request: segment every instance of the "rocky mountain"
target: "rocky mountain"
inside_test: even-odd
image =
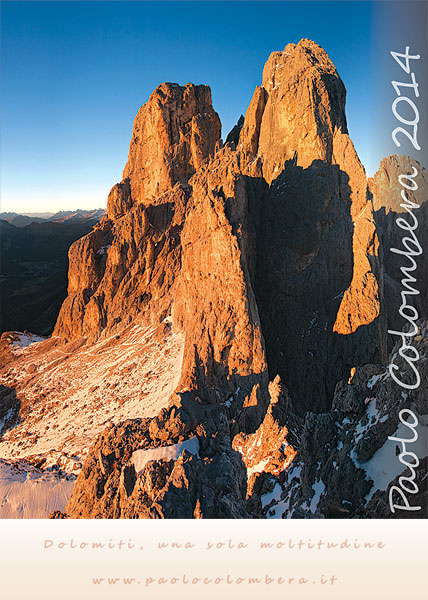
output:
[[[390,230],[376,215],[388,201],[378,173],[370,185],[347,132],[344,85],[325,51],[308,39],[271,54],[246,113],[222,145],[220,119],[212,107],[210,89],[203,85],[164,83],[157,87],[136,115],[124,177],[109,193],[107,213],[92,231],[70,246],[68,292],[50,340],[37,340],[14,333],[3,334],[0,347],[3,404],[0,455],[7,469],[19,459],[46,473],[55,467],[65,477],[78,477],[66,507],[57,500],[54,515],[75,518],[143,518],[384,517],[386,488],[402,473],[393,448],[394,467],[382,475],[377,470],[388,436],[400,428],[399,409],[413,407],[420,417],[420,439],[426,436],[423,389],[403,398],[387,376],[388,348],[385,279],[394,275],[381,261]],[[427,328],[421,320],[419,343],[423,352]]]
[[[297,453],[289,468],[273,474],[265,468],[250,481],[253,491],[252,500],[258,513],[271,518],[401,518],[406,517],[421,518],[425,516],[428,500],[425,482],[428,472],[428,417],[427,388],[428,324],[426,319],[419,322],[419,329],[414,345],[420,354],[419,369],[422,384],[415,390],[405,391],[393,380],[386,365],[365,365],[354,369],[348,381],[339,381],[335,390],[332,409],[325,413],[306,413]],[[418,512],[398,510],[391,512],[389,504],[389,492],[392,486],[406,490],[404,494],[412,506],[422,507]],[[414,375],[407,361],[397,356],[401,342],[393,348],[389,361],[395,357],[403,382],[414,382]],[[392,496],[395,503],[401,506],[405,505],[402,495],[396,490]],[[415,455],[409,462],[402,453],[408,451]],[[418,468],[412,471],[403,467],[410,463]],[[413,441],[407,444],[399,440]]]
[[[31,223],[40,223],[46,220],[38,216],[32,216],[10,212],[2,212],[0,215],[0,220],[4,221],[16,227],[21,227],[27,225]]]

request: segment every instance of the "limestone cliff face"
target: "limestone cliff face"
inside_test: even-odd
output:
[[[208,86],[162,84],[136,116],[128,161],[122,182],[113,187],[108,200],[108,215],[92,233],[71,246],[68,297],[62,307],[54,334],[66,339],[85,337],[91,339],[117,332],[134,320],[157,327],[167,316],[172,316],[175,328],[185,332],[185,347],[179,391],[189,390],[206,402],[220,403],[230,397],[234,398],[233,411],[241,413],[238,421],[251,429],[257,427],[267,403],[268,374],[261,325],[249,274],[249,262],[252,258],[248,205],[258,199],[251,187],[248,192],[241,172],[237,153],[219,143],[220,126],[218,118],[211,106],[211,95]]]
[[[181,235],[182,251],[181,269],[172,313],[174,322],[186,332],[186,345],[182,376],[183,389],[195,387],[201,379],[201,368],[204,372],[205,395],[215,400],[217,395],[233,396],[239,406],[255,385],[261,385],[267,394],[267,368],[261,324],[249,274],[250,251],[249,246],[250,226],[248,210],[251,192],[247,189],[239,168],[239,157],[229,148],[220,149],[213,161],[201,168],[190,181],[193,190],[192,201],[187,207],[186,221]]]
[[[245,131],[242,137],[243,147],[248,146],[248,137],[254,137],[254,133],[259,130],[258,137],[257,154],[262,160],[262,172],[265,179],[270,183],[283,171],[285,160],[296,159],[296,165],[307,168],[316,160],[332,162],[334,137],[336,132],[347,133],[345,110],[345,88],[326,52],[315,43],[309,40],[302,40],[297,44],[288,44],[282,52],[272,52],[264,68],[262,86],[256,89],[250,108],[250,113],[246,115]],[[254,120],[251,124],[252,112],[254,110]]]
[[[187,184],[188,179],[213,152],[221,130],[220,121],[211,104],[211,93],[208,86],[187,84],[183,87],[165,82],[155,90],[136,116],[127,164],[124,170],[123,181],[113,186],[108,199],[108,215],[93,232],[73,245],[69,253],[69,278],[68,297],[62,308],[54,333],[62,337],[73,338],[81,336],[96,337],[103,331],[108,332],[117,326],[122,327],[142,312],[153,322],[158,321],[161,315],[165,316],[171,303],[170,289],[175,281],[180,268],[180,232],[184,222],[185,208],[191,189]]]
[[[115,220],[105,219],[88,235],[71,246],[69,253],[69,277],[68,296],[61,309],[54,333],[66,339],[74,339],[82,336],[95,339],[102,333],[107,334],[130,323],[137,315],[151,323],[158,323],[167,316],[176,276],[180,267],[180,232],[184,222],[185,207],[189,197],[189,189],[178,184],[159,198],[158,203],[146,207],[142,204],[136,204],[123,216]]]
[[[374,211],[378,212],[384,208],[386,213],[392,212],[399,213],[407,213],[406,208],[401,205],[406,203],[401,194],[403,190],[410,203],[416,203],[421,207],[426,201],[427,179],[428,176],[425,168],[414,158],[406,155],[402,156],[396,154],[383,158],[374,177],[369,179],[369,185],[373,198]],[[418,211],[415,207],[415,215]],[[406,178],[410,175],[411,179]]]
[[[378,257],[378,242],[365,172],[348,135],[345,113],[345,88],[334,66],[324,50],[310,40],[303,40],[296,44],[288,44],[283,51],[272,53],[264,69],[262,86],[256,88],[241,131],[238,148],[245,173],[254,178],[263,178],[269,185],[263,200],[263,215],[259,224],[255,293],[261,316],[271,377],[279,372],[294,398],[299,393],[302,410],[328,408],[339,373],[345,374],[354,363],[371,357],[375,361],[383,355],[385,330],[380,314],[382,278]]]
[[[257,88],[244,119],[238,126],[239,142],[236,151],[230,144],[221,150],[219,120],[211,105],[211,95],[208,86],[161,84],[137,113],[123,181],[113,187],[108,200],[108,216],[94,232],[71,247],[69,290],[54,333],[67,338],[104,335],[138,317],[157,324],[171,312],[187,336],[182,380],[183,390],[196,385],[199,377],[209,398],[215,396],[217,387],[226,386],[229,394],[240,385],[245,397],[258,382],[266,391],[268,363],[272,379],[279,372],[300,410],[326,408],[331,400],[335,383],[369,352],[373,361],[380,355],[384,333],[379,315],[382,280],[378,265],[378,243],[364,169],[346,132],[345,88],[325,51],[307,39],[272,54],[264,69],[262,86]]]
[[[131,423],[107,432],[93,444],[66,511],[75,517],[246,517],[256,510],[264,475],[253,477],[248,488],[247,475],[260,464],[276,475],[288,468],[299,444],[300,416],[306,411],[328,411],[336,385],[355,364],[378,361],[383,353],[384,325],[381,316],[382,273],[379,268],[377,238],[365,172],[348,137],[345,114],[345,88],[327,54],[315,43],[305,39],[271,55],[244,118],[239,123],[224,148],[220,140],[220,122],[212,107],[208,86],[161,84],[137,114],[123,179],[110,191],[107,217],[88,235],[70,248],[69,291],[54,332],[64,340],[105,337],[121,330],[133,321],[158,327],[167,320],[185,337],[180,379],[167,407],[156,417]],[[199,445],[198,455],[184,455],[175,462],[157,461],[139,474],[131,464],[133,453],[196,440]]]
[[[178,182],[184,182],[198,169],[206,158],[213,155],[216,143],[220,137],[221,125],[218,115],[212,108],[211,93],[209,86],[188,84],[181,86],[170,83],[164,83],[155,89],[147,103],[140,108],[135,119],[127,164],[123,173],[124,180],[129,179],[133,202],[150,203],[153,198],[172,188]]]
[[[408,295],[408,303],[416,308],[419,318],[428,315],[428,263],[426,252],[428,245],[428,203],[427,199],[428,183],[428,173],[413,157],[393,155],[382,160],[376,174],[369,181],[375,212],[375,218],[381,245],[383,258],[382,262],[385,283],[384,296],[384,311],[387,318],[389,329],[400,331],[407,322],[399,313],[402,302],[401,292],[405,289],[401,281],[407,275],[402,269],[411,269],[407,272],[414,278],[412,287],[420,293]],[[392,252],[392,248],[406,253],[403,238],[409,237],[409,232],[397,225],[397,219],[403,224],[402,219],[414,228],[414,235],[420,246],[420,251],[412,242],[412,249],[418,253],[414,258],[415,264],[405,255]],[[397,339],[388,335],[388,342],[391,349]],[[403,205],[407,205],[413,216],[411,216]],[[407,179],[406,175],[411,175],[413,179]],[[406,201],[402,198],[402,191],[405,195]]]

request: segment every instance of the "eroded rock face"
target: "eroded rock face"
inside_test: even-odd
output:
[[[67,517],[75,518],[251,518],[245,504],[247,483],[245,466],[240,455],[231,448],[226,416],[212,407],[202,408],[189,394],[176,398],[176,404],[153,419],[127,421],[119,426],[111,427],[104,432],[93,445],[66,508]],[[185,450],[177,460],[148,460],[141,472],[137,473],[133,459],[136,452],[153,448],[170,447],[192,437],[198,440],[199,452],[195,455]]]
[[[247,505],[252,512],[260,513],[261,506],[257,504],[261,496],[264,484],[269,480],[268,474],[276,476],[281,478],[290,466],[296,455],[296,450],[300,444],[300,437],[302,429],[302,423],[293,408],[287,391],[281,383],[280,377],[278,376],[269,385],[270,403],[263,421],[257,430],[251,434],[238,433],[234,438],[232,444],[233,448],[241,454],[247,468],[248,486],[247,496],[248,500]]]
[[[345,88],[334,66],[325,52],[314,42],[303,40],[298,45],[290,44],[281,52],[273,52],[264,69],[262,86],[257,88],[247,111],[238,146],[245,173],[254,178],[262,177],[269,185],[264,195],[257,239],[257,264],[254,287],[266,344],[270,376],[280,374],[293,398],[299,396],[298,410],[324,410],[329,407],[336,382],[341,379],[353,364],[384,358],[385,328],[380,313],[382,278],[378,256],[378,242],[365,173],[347,133],[345,110]]]
[[[179,271],[181,254],[180,233],[184,223],[186,206],[190,193],[189,186],[177,184],[173,189],[159,197],[157,203],[147,206],[136,204],[125,215],[115,220],[105,219],[88,235],[71,246],[69,253],[69,275],[68,296],[62,307],[55,329],[54,334],[70,340],[82,336],[97,338],[103,331],[105,335],[118,327],[122,328],[128,324],[139,314],[143,318],[146,314],[149,322],[158,324],[167,316],[171,301],[172,289]]]
[[[268,516],[280,518],[422,518],[426,515],[428,498],[424,480],[427,474],[428,412],[426,387],[428,380],[427,375],[428,329],[426,319],[418,322],[419,330],[413,344],[420,356],[417,365],[422,384],[416,389],[407,391],[393,380],[387,367],[380,365],[366,365],[357,369],[347,383],[342,381],[337,385],[331,412],[322,414],[307,413],[297,455],[283,480],[271,477],[269,484],[265,483],[260,500],[264,513]],[[392,485],[414,490],[405,494],[410,505],[421,507],[419,511],[391,510],[389,503],[389,493]],[[388,359],[399,367],[401,381],[410,384],[415,382],[414,372],[409,363],[397,355],[401,342],[395,346]],[[404,465],[399,456],[403,449],[399,439],[414,441],[406,444],[405,451],[413,452],[418,460],[403,456]],[[405,502],[398,492],[393,492],[393,502],[403,506]],[[416,466],[414,472],[405,465],[410,462]],[[404,480],[399,478],[409,477],[416,485]]]
[[[265,67],[262,86],[257,88],[240,129],[238,148],[215,146],[221,132],[218,118],[212,109],[209,88],[204,86],[161,84],[137,115],[123,182],[114,186],[109,197],[108,216],[93,233],[76,243],[70,250],[69,294],[60,314],[55,333],[63,337],[96,336],[123,326],[138,315],[155,324],[172,310],[178,326],[186,332],[186,349],[183,364],[182,389],[202,387],[212,402],[221,386],[232,396],[240,386],[242,402],[256,384],[262,385],[262,413],[267,405],[267,363],[272,379],[279,372],[300,412],[309,409],[322,410],[330,405],[335,383],[356,363],[381,356],[384,342],[384,326],[379,317],[381,278],[378,266],[378,244],[365,174],[347,134],[344,106],[345,90],[335,68],[324,51],[312,41],[303,40],[271,55]]]
[[[388,329],[401,332],[404,325],[408,324],[407,320],[400,315],[400,309],[403,300],[401,294],[406,289],[401,282],[408,277],[405,270],[415,281],[408,281],[412,288],[419,293],[408,294],[406,303],[415,308],[419,317],[428,315],[428,263],[426,250],[428,246],[428,176],[426,170],[412,157],[394,155],[383,159],[375,176],[369,180],[370,189],[373,196],[376,223],[382,248],[384,277],[384,310],[388,323]],[[390,349],[398,339],[391,335],[387,337]],[[415,240],[403,244],[403,238],[412,239],[413,235]],[[414,231],[403,229],[407,223]],[[407,256],[410,249],[414,256]],[[405,310],[406,315],[410,315],[409,311]],[[392,252],[393,248],[399,252]]]
[[[129,180],[134,203],[150,203],[152,199],[171,189],[178,182],[185,182],[199,168],[204,160],[213,154],[221,133],[221,125],[218,115],[212,108],[211,93],[209,86],[188,84],[181,86],[171,83],[164,83],[155,89],[147,103],[140,108],[135,119],[128,159],[122,177]]]
[[[241,407],[255,385],[261,386],[260,400],[256,403],[260,410],[253,408],[247,412],[258,412],[255,418],[260,420],[267,405],[267,366],[265,357],[264,344],[258,310],[250,280],[251,244],[251,227],[249,207],[255,195],[240,173],[238,156],[227,146],[218,152],[215,158],[198,172],[190,181],[193,188],[192,204],[188,205],[185,224],[182,234],[182,263],[173,310],[173,319],[186,333],[186,346],[181,385],[186,389],[199,389],[204,396],[212,401],[225,400],[232,396],[236,407]]]
[[[69,278],[68,297],[61,310],[54,334],[70,339],[81,336],[96,337],[103,331],[109,331],[117,325],[121,327],[141,313],[149,314],[153,322],[171,305],[170,289],[180,269],[180,234],[191,189],[187,183],[188,179],[214,151],[221,132],[220,121],[211,104],[210,87],[165,83],[158,86],[136,115],[127,164],[124,170],[122,182],[113,186],[108,199],[108,215],[93,232],[73,245],[69,252]]]
[[[263,161],[262,171],[265,179],[270,183],[283,171],[285,161],[296,158],[296,164],[304,168],[309,167],[315,159],[332,163],[334,139],[336,133],[348,134],[345,113],[345,102],[346,92],[343,84],[327,54],[320,46],[309,40],[302,40],[297,44],[288,44],[282,52],[272,52],[264,68],[262,87],[265,91],[266,103],[260,125],[258,152]]]

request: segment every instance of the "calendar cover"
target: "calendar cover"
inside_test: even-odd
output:
[[[24,2],[1,2],[2,153],[1,160],[0,519],[6,534],[1,549],[11,592],[33,597],[156,598],[243,597],[358,598],[369,589],[422,591],[422,581],[400,576],[399,548],[422,535],[428,514],[428,344],[427,3],[422,1]],[[21,552],[36,573],[25,582],[17,575]],[[64,580],[46,578],[53,571]]]

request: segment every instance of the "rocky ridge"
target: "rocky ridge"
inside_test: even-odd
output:
[[[426,319],[421,321],[413,344],[420,356],[418,367],[422,383],[417,389],[406,391],[393,380],[387,367],[383,365],[365,365],[354,370],[348,381],[339,382],[336,387],[332,409],[329,413],[316,414],[308,412],[305,419],[298,452],[290,468],[283,473],[282,478],[261,473],[259,487],[265,492],[260,495],[259,509],[265,516],[277,518],[423,518],[426,514],[427,502],[428,450],[428,405],[427,401],[428,363],[428,324]],[[403,489],[410,505],[421,507],[419,511],[391,510],[389,504],[389,491],[394,486]],[[399,367],[400,379],[407,383],[414,383],[414,374],[408,362],[398,355],[401,342],[394,347],[389,360]],[[396,504],[406,505],[401,496],[396,490],[392,497]],[[400,456],[405,451],[414,453],[415,458]],[[409,440],[404,449],[400,441],[389,440]],[[410,463],[418,468],[413,470],[405,465]],[[415,481],[415,486],[405,477]]]

